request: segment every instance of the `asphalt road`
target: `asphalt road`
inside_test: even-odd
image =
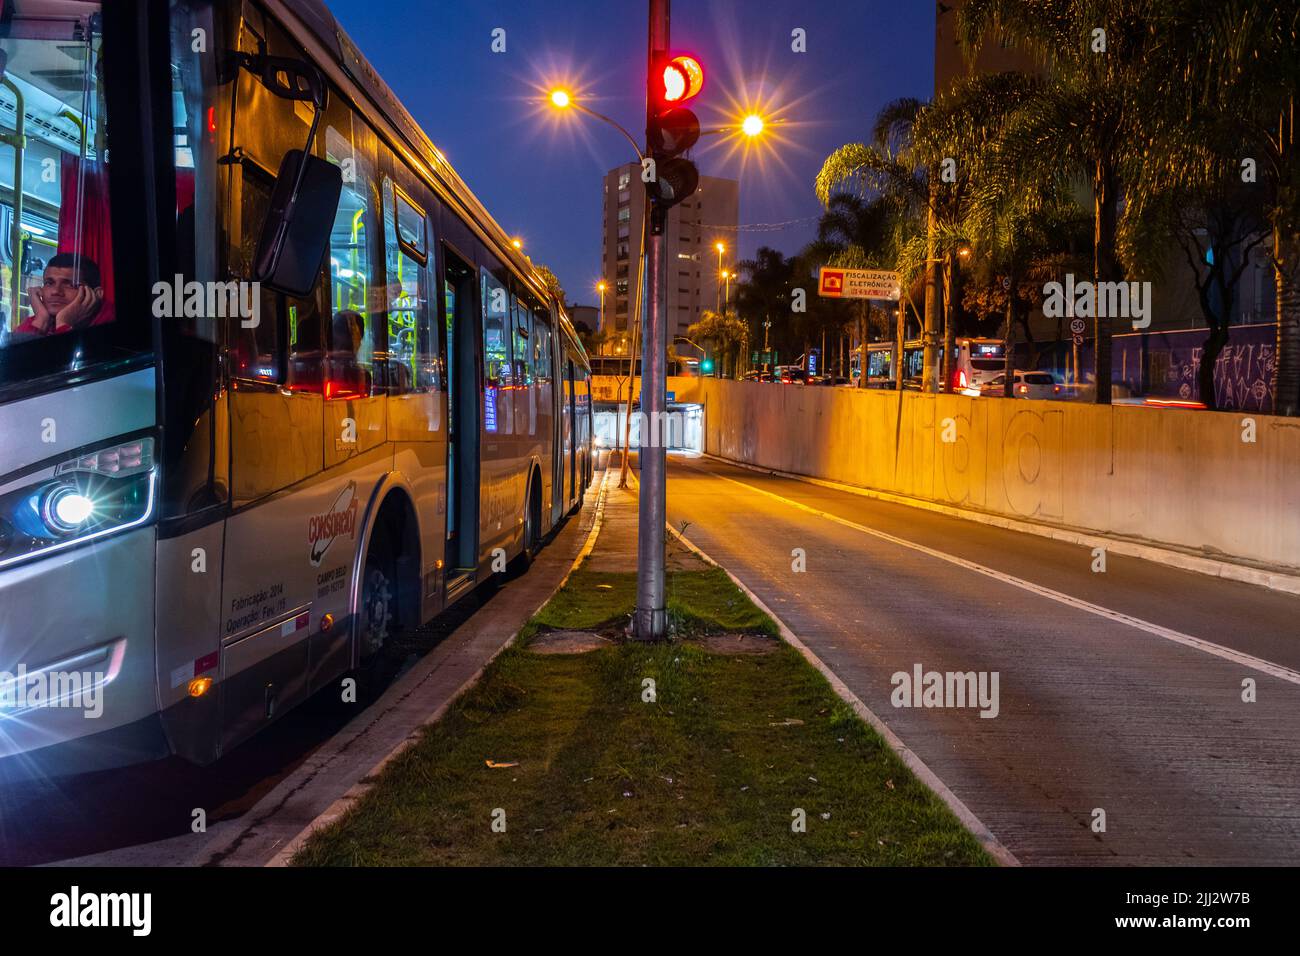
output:
[[[1104,573],[1094,573],[1092,549],[984,525],[705,459],[672,456],[667,510],[671,524],[742,580],[910,747],[1024,864],[1300,864],[1300,597],[1108,554]],[[925,671],[998,673],[998,716],[981,718],[978,707],[895,707],[893,674],[912,675],[917,664]],[[1246,679],[1254,681],[1255,702],[1242,700]],[[796,571],[794,549],[802,549],[807,570]]]

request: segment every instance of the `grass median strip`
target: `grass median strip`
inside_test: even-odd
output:
[[[337,823],[316,833],[293,860],[298,865],[987,865],[991,862],[978,843],[794,649],[777,639],[775,626],[718,570],[669,572],[669,619],[679,639],[661,646],[621,642],[579,654],[539,654],[528,650],[529,641],[549,630],[584,630],[620,636],[635,603],[635,575],[580,569],[445,717],[391,764],[364,798]]]

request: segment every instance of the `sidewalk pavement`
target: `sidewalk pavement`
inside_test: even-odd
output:
[[[602,527],[594,549],[584,566],[584,569],[605,572],[636,572],[638,560],[637,548],[639,519],[639,482],[635,469],[629,469],[627,488],[618,487],[620,473],[618,453],[612,452],[607,467],[609,474]],[[665,571],[691,570],[707,570],[708,565],[678,541],[676,537],[665,533]]]

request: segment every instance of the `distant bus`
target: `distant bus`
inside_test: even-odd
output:
[[[0,176],[0,261],[0,755],[6,764],[81,771],[176,754],[201,763],[213,760],[314,693],[375,662],[396,633],[433,618],[511,560],[523,566],[580,500],[592,476],[590,364],[570,322],[542,281],[317,0],[173,0],[161,3],[25,0],[4,5],[0,39],[7,57],[0,102],[8,171]]]
[[[1002,340],[963,337],[955,340],[952,367],[952,383],[954,392],[966,388],[975,388],[991,380],[1005,370],[1005,345]],[[893,356],[897,346],[893,340],[868,344],[868,386],[873,387],[896,387]],[[921,339],[905,341],[903,352],[904,382],[919,380],[923,373],[924,349]]]

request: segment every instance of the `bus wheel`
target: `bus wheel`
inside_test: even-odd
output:
[[[360,656],[363,666],[377,657],[394,631],[397,623],[397,558],[387,536],[377,532],[368,549],[363,576],[359,618]]]
[[[362,641],[361,654],[363,660],[379,653],[387,639],[393,621],[392,606],[393,602],[392,579],[380,566],[368,566],[363,587],[362,625],[361,636]]]

